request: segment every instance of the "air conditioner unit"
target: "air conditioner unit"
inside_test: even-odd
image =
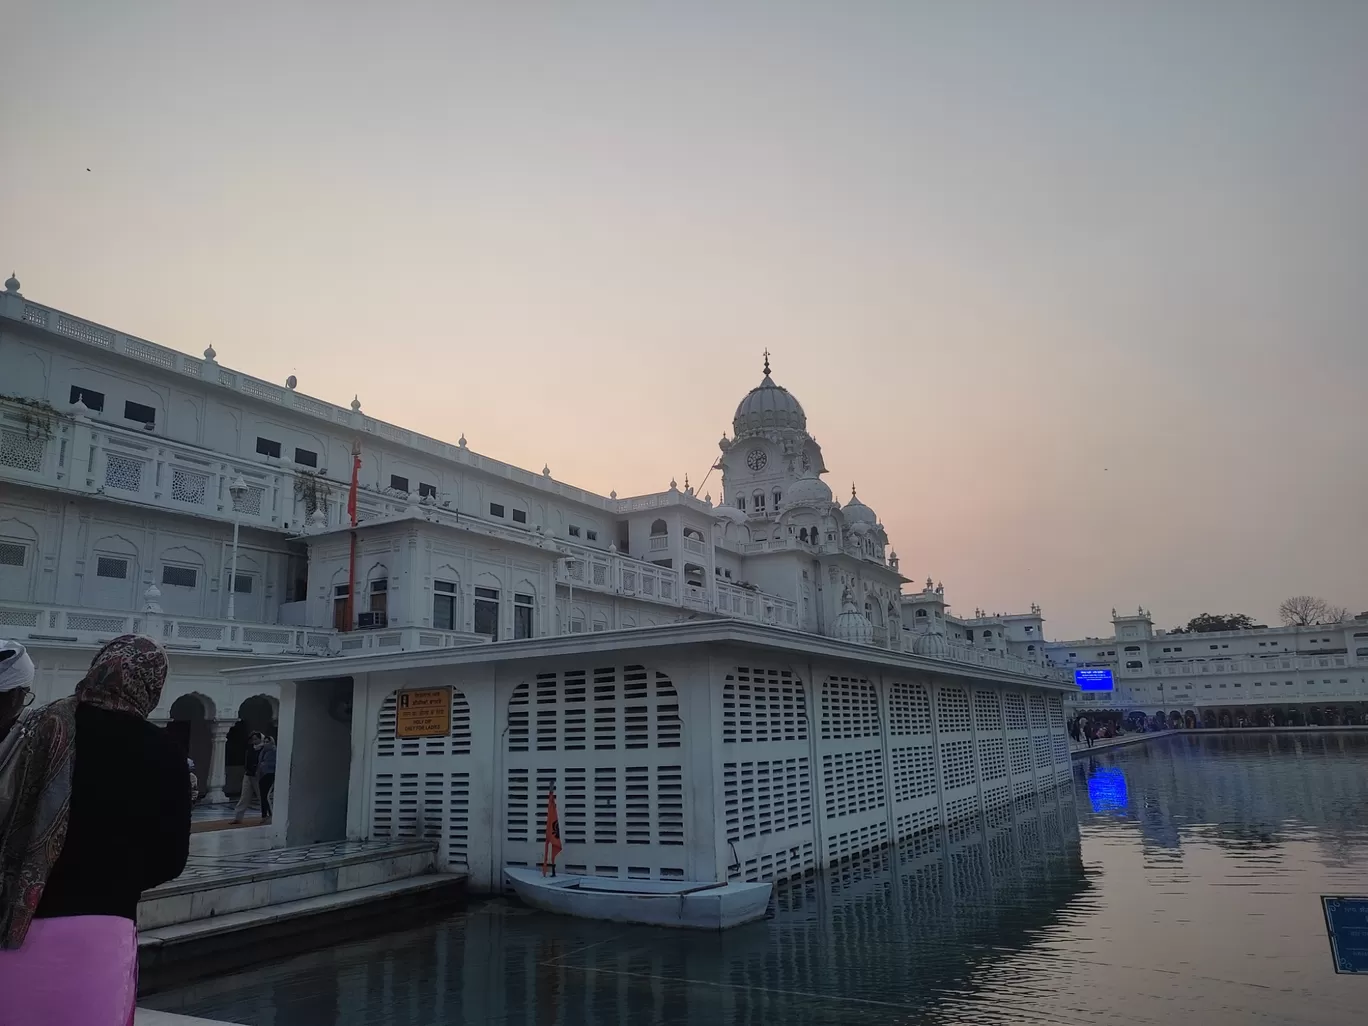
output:
[[[360,612],[357,617],[357,625],[358,629],[374,629],[385,628],[387,625],[387,614],[384,612]]]

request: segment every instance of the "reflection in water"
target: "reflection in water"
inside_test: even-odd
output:
[[[502,900],[485,901],[442,923],[344,945],[158,995],[145,1002],[155,1007],[259,1026],[502,1023],[571,1026],[594,1023],[728,1024],[977,1023],[1343,1023],[1361,1015],[1362,981],[1332,975],[1317,895],[1367,889],[1368,845],[1360,799],[1368,765],[1368,737],[1328,735],[1313,737],[1176,737],[1099,754],[1077,763],[1074,802],[1018,811],[1002,829],[928,838],[851,862],[778,891],[770,920],[718,935],[622,927],[543,915]]]
[[[1120,768],[1113,766],[1094,766],[1087,775],[1087,789],[1091,808],[1094,813],[1125,813],[1127,806],[1127,788],[1125,774]]]

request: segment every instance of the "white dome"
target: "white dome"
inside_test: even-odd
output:
[[[853,595],[848,587],[842,591],[843,610],[836,619],[833,628],[833,636],[840,640],[861,644],[872,644],[874,627],[868,617],[857,610]]]
[[[852,485],[852,496],[850,501],[842,508],[848,523],[855,524],[863,523],[872,526],[877,525],[878,519],[874,511],[868,506],[859,500]]]
[[[734,435],[738,437],[768,428],[806,429],[806,416],[798,400],[785,389],[775,384],[771,378],[768,357],[766,357],[763,381],[746,395],[736,409],[733,422]]]
[[[916,638],[913,644],[913,652],[918,655],[935,658],[946,658],[949,654],[949,645],[944,635],[940,633],[927,633]]]
[[[785,504],[789,506],[802,504],[811,505],[820,505],[830,503],[833,499],[831,490],[816,474],[813,469],[809,469],[803,476],[788,489],[784,496]]]
[[[715,508],[714,513],[715,518],[719,520],[725,520],[740,524],[745,524],[748,520],[747,514],[743,511],[735,506],[725,503]]]

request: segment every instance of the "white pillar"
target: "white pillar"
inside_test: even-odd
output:
[[[207,785],[204,801],[208,803],[223,803],[228,800],[224,790],[226,779],[226,741],[228,733],[234,725],[235,721],[214,720],[209,723],[212,736],[212,743],[209,766],[205,778]]]

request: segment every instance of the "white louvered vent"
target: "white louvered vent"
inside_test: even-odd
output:
[[[874,686],[866,679],[841,676],[828,676],[823,685],[821,695],[821,740],[866,738],[879,736],[880,730],[877,695]]]
[[[807,740],[807,714],[802,684],[790,671],[755,667],[739,667],[727,675],[723,690],[723,742],[759,742]]]

